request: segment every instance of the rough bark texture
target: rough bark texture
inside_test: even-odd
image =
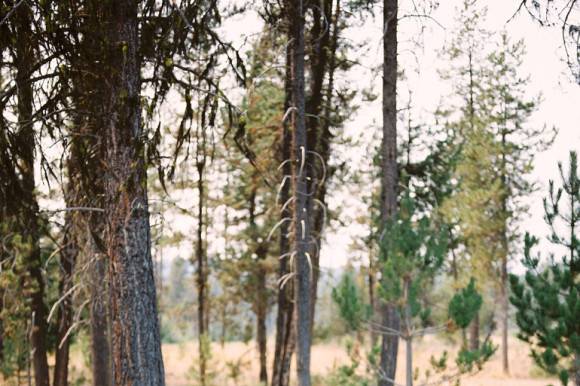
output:
[[[297,364],[297,381],[299,386],[311,386],[310,369],[311,327],[311,283],[312,273],[309,251],[309,246],[311,242],[310,223],[311,209],[310,204],[307,178],[309,170],[306,122],[304,74],[305,66],[304,15],[303,0],[297,0],[290,7],[290,40],[293,47],[292,70],[292,98],[293,110],[292,117],[293,137],[292,150],[293,214],[293,231],[294,235],[293,248],[295,267],[296,342]]]
[[[66,336],[71,327],[73,311],[72,306],[72,296],[68,291],[72,288],[73,282],[73,270],[79,251],[78,244],[75,237],[75,215],[71,212],[67,212],[65,216],[65,225],[62,249],[60,255],[60,272],[61,276],[59,286],[59,295],[64,298],[59,305],[57,320],[57,346],[55,356],[55,361],[53,381],[53,386],[68,386],[68,371],[70,339]],[[71,168],[69,165],[69,180],[71,177]],[[67,202],[67,206],[74,206],[68,203],[72,201],[70,198]],[[74,194],[69,186],[69,195]]]
[[[28,250],[25,259],[29,277],[25,285],[29,288],[32,326],[31,331],[31,347],[35,386],[49,386],[49,372],[47,358],[47,345],[46,341],[47,327],[46,317],[47,313],[44,297],[45,285],[41,267],[41,253],[39,245],[40,231],[39,227],[38,206],[35,194],[34,155],[35,138],[32,121],[33,109],[33,92],[32,83],[28,80],[34,61],[34,44],[32,38],[32,15],[29,7],[19,7],[15,14],[17,26],[16,53],[15,59],[17,74],[16,78],[19,128],[16,142],[18,146],[17,152],[20,162],[18,166],[21,177],[22,194],[20,202],[15,204],[20,206],[18,215],[22,226],[20,230],[24,241],[28,244]]]
[[[108,294],[106,282],[107,264],[106,257],[96,253],[93,258],[95,259],[91,265],[90,292],[90,323],[91,351],[93,382],[93,386],[108,386],[112,384],[112,373],[110,338],[110,328],[108,319],[107,302]]]
[[[288,386],[290,378],[290,366],[292,354],[294,350],[293,303],[293,281],[288,281],[284,287],[280,288],[278,292],[277,307],[276,332],[271,386]],[[286,206],[279,216],[281,220],[279,242],[279,250],[280,256],[285,256],[279,260],[278,276],[280,280],[291,271],[288,255],[290,248],[290,240],[288,239],[289,223],[285,220],[291,217],[290,207]],[[290,176],[292,172],[290,162],[283,162],[290,159],[292,140],[288,121],[284,121],[282,127],[282,134],[279,154],[281,155],[279,161],[283,163],[281,180],[286,176]],[[291,72],[292,48],[289,44],[287,48],[286,59],[285,90],[285,97],[284,110],[288,111],[291,106],[292,91],[291,82]],[[290,182],[286,180],[280,191],[280,200],[278,204],[282,206],[290,197]]]
[[[155,285],[150,245],[150,232],[143,136],[140,101],[140,64],[138,60],[138,3],[131,0],[110,0],[105,3],[103,28],[108,31],[106,64],[110,73],[108,79],[104,80],[108,91],[107,109],[109,121],[105,128],[106,162],[106,193],[105,206],[107,221],[105,244],[110,262],[109,266],[112,336],[113,381],[116,386],[163,386],[165,382],[157,310]]]
[[[310,33],[312,51],[310,65],[310,86],[308,90],[307,114],[308,130],[307,140],[308,148],[317,153],[320,157],[309,155],[311,165],[309,179],[309,191],[314,193],[316,200],[310,204],[312,208],[312,222],[311,233],[314,241],[310,243],[310,253],[313,268],[311,310],[312,328],[314,324],[319,276],[320,272],[320,253],[325,222],[325,209],[321,206],[326,205],[326,183],[334,171],[327,167],[330,156],[332,135],[330,131],[331,123],[332,98],[334,91],[334,75],[336,68],[336,54],[339,30],[338,25],[341,13],[340,0],[336,0],[336,8],[334,18],[332,10],[333,0],[325,0],[321,6],[312,7],[314,23]],[[325,77],[329,77],[325,88],[324,81]],[[325,181],[320,180],[326,174]]]
[[[72,101],[76,108],[76,123],[71,133],[71,156],[78,165],[78,205],[93,208],[104,208],[106,166],[102,161],[107,158],[105,146],[105,138],[108,133],[104,129],[108,123],[109,115],[107,106],[109,97],[108,78],[112,72],[108,66],[103,64],[108,55],[101,42],[107,40],[108,31],[102,27],[105,23],[107,2],[92,0],[85,3],[86,16],[70,26],[77,29],[80,43],[75,48],[71,61],[73,89]],[[89,302],[89,323],[92,382],[93,386],[111,386],[112,380],[111,333],[109,300],[108,259],[105,241],[106,215],[101,212],[81,212],[84,229],[80,232],[84,237],[80,241],[83,253],[80,258],[89,266],[87,277],[81,278],[87,282]]]
[[[397,209],[398,174],[397,155],[397,112],[396,108],[397,86],[397,22],[398,0],[384,0],[384,29],[383,44],[384,52],[383,75],[383,134],[381,150],[382,163],[381,194],[381,219],[383,224],[396,215]],[[398,348],[398,336],[383,334],[381,343],[380,368],[383,375],[379,380],[379,386],[393,386],[396,372]],[[382,304],[382,310],[383,324],[393,330],[400,331],[400,317],[394,305]],[[390,236],[382,234],[381,238]]]
[[[250,238],[257,242],[254,252],[257,257],[255,264],[255,276],[254,301],[253,308],[256,318],[256,337],[259,354],[259,379],[262,384],[267,384],[268,380],[267,371],[267,330],[266,321],[268,309],[268,305],[267,272],[264,264],[267,258],[268,250],[267,243],[259,242],[259,236],[257,232],[256,213],[256,199],[259,174],[255,173],[252,179],[252,189],[249,201],[249,216]]]

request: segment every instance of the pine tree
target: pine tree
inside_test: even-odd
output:
[[[532,346],[531,351],[532,357],[539,366],[551,374],[557,374],[564,386],[571,380],[575,386],[580,385],[580,299],[580,284],[578,279],[580,271],[580,244],[578,236],[578,224],[580,220],[580,179],[577,152],[570,152],[569,166],[567,171],[559,164],[562,185],[556,189],[553,180],[549,184],[549,196],[544,199],[545,220],[550,229],[548,241],[556,247],[567,251],[559,259],[555,257],[555,252],[549,252],[546,259],[539,253],[532,252],[540,240],[526,233],[523,263],[526,271],[522,279],[514,274],[509,275],[512,292],[510,302],[517,308],[516,321],[520,330],[518,337]]]

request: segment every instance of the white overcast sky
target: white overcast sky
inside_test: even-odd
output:
[[[531,178],[539,182],[543,188],[529,200],[531,209],[521,225],[522,229],[538,235],[546,235],[546,230],[542,218],[541,199],[544,195],[548,179],[558,180],[557,161],[566,161],[570,150],[580,150],[580,131],[577,126],[580,121],[580,87],[572,82],[567,68],[563,60],[564,53],[559,29],[544,29],[532,21],[527,13],[522,13],[506,25],[506,21],[513,15],[519,1],[514,0],[481,0],[477,3],[488,8],[488,17],[485,27],[493,32],[505,28],[513,40],[524,39],[527,47],[527,53],[521,71],[531,76],[530,96],[542,92],[544,100],[530,122],[534,125],[556,126],[560,132],[551,149],[536,155],[535,166]],[[412,89],[415,106],[426,116],[433,112],[440,101],[447,93],[445,85],[439,79],[437,70],[445,67],[445,62],[439,58],[438,52],[454,32],[453,23],[456,8],[463,0],[446,0],[430,15],[445,28],[429,20],[424,20],[423,48],[408,46],[409,37],[417,37],[417,19],[403,18],[400,27],[400,66],[413,74],[406,88]],[[362,65],[354,68],[350,73],[339,78],[338,82],[357,88],[373,87],[375,92],[380,92],[380,77],[372,76],[369,69],[380,66],[382,59],[382,46],[381,41],[382,19],[367,20],[359,26],[345,31],[345,38],[355,43],[364,43],[367,48],[358,58]],[[335,151],[338,159],[347,159],[352,167],[369,167],[372,137],[379,138],[381,119],[380,98],[373,103],[365,103],[345,124],[344,130],[346,135],[363,141],[359,146],[337,147]],[[360,253],[351,252],[349,246],[355,239],[368,235],[368,230],[363,226],[351,222],[348,226],[335,225],[327,230],[321,256],[321,265],[328,268],[342,266]],[[228,20],[221,31],[240,48],[248,37],[255,37],[262,30],[262,24],[256,15],[249,14]],[[342,189],[329,193],[329,208],[335,208],[338,204],[344,209],[342,217],[348,221],[367,209],[359,194],[350,192],[347,183]],[[164,219],[185,234],[193,234],[194,220],[186,215]],[[178,247],[165,247],[163,259],[171,259],[177,255],[188,259],[191,255],[191,243],[187,242]],[[187,206],[194,206],[195,199],[190,190],[186,197],[179,197],[179,192],[172,198]],[[210,249],[220,249],[224,242],[220,240],[210,240]],[[43,200],[42,207],[55,207],[60,205],[49,200]],[[401,0],[401,9],[408,7],[411,0]],[[406,95],[407,90],[401,90],[402,98]],[[512,268],[519,271],[517,262]],[[379,9],[377,15],[383,14]],[[370,188],[362,191],[368,193]]]
[[[527,52],[521,72],[531,76],[530,96],[542,92],[544,100],[529,124],[554,126],[558,128],[559,135],[550,149],[536,156],[534,171],[530,177],[541,184],[541,190],[529,199],[530,209],[529,215],[521,224],[521,229],[539,235],[546,235],[541,202],[548,179],[558,179],[557,161],[566,161],[570,150],[578,150],[580,142],[580,131],[576,128],[580,118],[580,87],[572,82],[567,68],[564,62],[560,30],[542,28],[530,19],[527,13],[522,13],[506,24],[515,11],[519,2],[515,0],[480,0],[477,5],[488,8],[488,16],[484,27],[492,31],[506,30],[513,40],[524,39],[527,47]],[[412,74],[399,98],[404,99],[409,88],[413,91],[414,106],[427,118],[449,91],[438,77],[438,70],[445,67],[446,63],[440,58],[439,51],[447,40],[453,37],[456,8],[463,0],[444,0],[431,15],[437,22],[423,20],[424,32],[419,36],[418,21],[413,18],[403,18],[399,28],[399,64],[407,73]],[[321,254],[321,266],[329,268],[340,267],[357,257],[366,257],[360,252],[352,252],[349,246],[358,238],[367,236],[368,230],[363,226],[351,221],[363,211],[369,211],[359,195],[347,183],[340,189],[329,193],[328,204],[331,209],[341,206],[342,210],[341,218],[349,225],[334,224],[325,232],[325,240]],[[361,65],[340,77],[337,82],[361,89],[371,86],[375,92],[380,92],[381,78],[371,74],[370,68],[377,68],[382,62],[382,22],[381,17],[369,19],[345,31],[345,38],[355,43],[364,43],[365,49],[356,54]],[[373,103],[364,103],[344,126],[345,135],[361,141],[359,146],[337,146],[334,150],[336,158],[348,160],[351,167],[369,167],[372,137],[379,138],[381,119],[380,98]],[[251,41],[261,32],[263,25],[258,16],[250,13],[228,20],[221,30],[238,48],[249,48]],[[176,255],[188,256],[189,244],[163,253],[167,258]],[[182,218],[182,230],[187,234],[193,227],[193,219]],[[405,15],[405,10],[411,6],[411,0],[400,0],[400,16]],[[408,40],[418,37],[423,42],[422,48],[410,45]],[[209,242],[218,250],[223,242],[218,239]],[[511,267],[517,271],[522,267],[516,262]],[[378,8],[376,13],[379,17],[383,12]],[[368,193],[371,188],[361,191]]]
[[[530,212],[521,225],[522,230],[543,236],[547,233],[542,218],[543,214],[541,199],[544,195],[548,180],[558,180],[557,161],[567,161],[569,151],[580,149],[580,131],[578,127],[580,120],[580,87],[571,80],[568,69],[564,63],[561,37],[559,28],[546,29],[533,22],[527,13],[522,13],[506,24],[515,11],[518,2],[502,0],[482,0],[477,3],[488,8],[488,17],[485,27],[492,31],[506,30],[513,40],[523,39],[527,47],[527,52],[521,71],[531,76],[530,95],[542,92],[543,102],[529,123],[538,126],[545,125],[558,127],[559,134],[550,150],[536,155],[535,166],[531,178],[540,183],[540,190],[530,198]],[[417,34],[416,23],[410,19],[403,19],[399,39],[401,43],[400,65],[420,72],[411,84],[415,104],[427,113],[432,112],[445,94],[445,86],[441,84],[436,70],[446,66],[437,53],[454,32],[453,23],[456,8],[463,0],[444,0],[432,15],[445,29],[425,19],[424,46],[418,53],[419,65],[414,57],[404,53],[406,47],[404,42],[409,39],[409,34]],[[323,248],[321,264],[327,267],[341,266],[353,257],[347,249],[353,238],[363,236],[367,231],[363,227],[353,226],[335,231],[331,230],[326,235],[327,240]],[[381,35],[381,19],[366,22],[363,27],[350,31],[347,37],[357,41],[368,39],[368,43],[372,48],[368,54],[366,67],[374,67],[382,62]],[[361,108],[347,124],[345,130],[353,136],[368,135],[369,131],[379,130],[381,119],[380,105],[375,104]],[[350,75],[350,81],[354,83],[372,82],[367,71],[359,70]],[[356,196],[337,197],[340,202],[349,202],[353,210],[364,210]],[[363,148],[349,149],[350,157],[365,156],[369,153]],[[514,263],[512,268],[519,270],[518,264]],[[380,84],[380,78],[373,81]]]

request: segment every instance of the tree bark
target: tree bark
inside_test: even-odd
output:
[[[470,350],[475,350],[479,349],[480,343],[479,335],[480,329],[480,322],[479,311],[475,316],[469,327],[469,344]]]
[[[28,245],[25,261],[29,277],[26,281],[26,286],[30,288],[31,318],[32,322],[31,339],[31,346],[35,386],[49,386],[49,372],[47,358],[47,345],[46,341],[47,327],[46,317],[47,313],[44,297],[45,285],[41,265],[41,253],[39,243],[40,233],[38,211],[38,205],[35,194],[34,157],[35,138],[32,119],[33,113],[33,88],[29,78],[34,61],[34,44],[32,34],[32,16],[29,6],[18,7],[15,15],[17,27],[16,52],[15,60],[16,66],[17,104],[19,127],[17,139],[18,147],[17,151],[21,162],[18,166],[21,175],[22,195],[20,202],[21,233],[23,239]]]
[[[293,316],[294,306],[292,302],[293,294],[293,281],[287,281],[284,287],[278,289],[276,331],[274,353],[274,359],[272,369],[272,386],[289,386],[290,370],[291,358],[294,351],[294,332]],[[278,204],[283,207],[290,197],[290,182],[285,178],[291,176],[292,171],[290,162],[284,162],[291,159],[292,134],[287,120],[282,123],[282,134],[279,152],[282,172],[281,178],[284,182],[280,190],[279,200]],[[288,238],[289,226],[288,220],[291,216],[290,208],[286,205],[280,215],[280,222],[279,251],[280,255],[278,271],[278,277],[280,281],[292,271],[289,263],[290,241]],[[292,94],[291,79],[291,63],[293,55],[291,45],[288,45],[286,53],[285,94],[284,110],[288,111],[291,107]]]
[[[384,27],[383,46],[384,52],[383,75],[383,134],[381,150],[382,163],[381,194],[381,218],[383,225],[396,216],[398,203],[397,196],[398,184],[397,145],[397,112],[396,108],[397,88],[397,22],[398,0],[384,0]],[[381,346],[380,367],[384,375],[378,382],[379,386],[393,386],[396,372],[398,349],[398,337],[394,335],[383,334]],[[400,331],[400,317],[394,304],[383,304],[382,308],[383,324],[387,327],[396,331]],[[389,235],[381,234],[381,238]]]
[[[198,200],[198,216],[197,233],[196,250],[197,272],[196,280],[198,295],[198,338],[199,362],[199,369],[200,385],[205,386],[207,381],[206,376],[207,365],[206,350],[207,329],[206,322],[207,320],[206,315],[207,311],[206,309],[207,301],[206,297],[207,277],[206,267],[207,265],[204,246],[203,230],[204,228],[204,197],[205,193],[204,188],[205,145],[202,150],[202,160],[197,159],[198,182],[197,180]],[[205,138],[200,141],[198,137],[198,147],[203,146],[200,142],[205,140]]]
[[[61,276],[59,286],[59,296],[65,296],[59,306],[57,318],[57,336],[53,382],[53,386],[68,386],[68,371],[70,339],[67,334],[72,325],[72,317],[73,313],[72,304],[72,294],[68,293],[73,284],[73,270],[79,251],[78,244],[75,235],[76,224],[73,212],[67,212],[65,216],[65,225],[62,250],[60,256],[60,266]],[[69,179],[71,179],[72,169],[69,165]],[[71,194],[73,189],[69,181],[69,194]],[[68,199],[67,205],[72,206],[75,204],[68,204],[72,200]]]
[[[311,280],[313,273],[311,267],[311,258],[308,253],[311,240],[310,226],[311,204],[309,196],[307,177],[309,173],[307,134],[305,116],[305,95],[304,76],[305,64],[304,17],[304,6],[302,0],[292,2],[290,17],[290,40],[293,47],[292,70],[292,99],[293,109],[292,118],[293,136],[292,151],[293,213],[293,227],[294,237],[293,244],[295,283],[296,327],[297,379],[299,386],[311,386],[310,365],[311,333],[311,305],[312,289]]]
[[[266,273],[264,267],[258,267],[258,273],[257,277],[258,283],[258,295],[259,297],[256,317],[257,321],[257,340],[259,352],[259,360],[260,366],[259,377],[259,381],[265,385],[267,385],[268,380],[267,369],[267,331],[266,322],[267,312],[266,277]],[[260,260],[257,264],[261,264]]]
[[[91,263],[90,294],[90,324],[92,371],[94,386],[110,386],[112,383],[112,369],[110,339],[110,328],[109,324],[106,299],[108,294],[106,282],[107,264],[106,257],[97,252],[93,255],[93,262]],[[96,252],[96,248],[92,247],[91,249]]]
[[[106,43],[106,57],[102,59],[109,72],[109,77],[103,81],[108,90],[107,113],[109,120],[105,128],[106,164],[105,207],[107,222],[105,242],[109,261],[112,337],[113,381],[116,386],[161,386],[165,385],[151,250],[149,216],[147,196],[147,181],[144,151],[144,138],[141,120],[140,94],[141,84],[138,54],[138,3],[131,0],[109,0],[103,5],[105,22],[102,27],[108,32]]]
[[[502,361],[503,369],[504,373],[509,374],[509,361],[508,350],[509,308],[509,300],[507,290],[508,281],[507,274],[507,257],[502,260],[501,284],[502,308]]]

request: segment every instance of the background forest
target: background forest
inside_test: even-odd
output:
[[[70,386],[255,385],[287,386],[580,385],[580,172],[577,159],[580,88],[580,4],[575,0],[383,0],[1,0],[0,5],[0,385]]]

